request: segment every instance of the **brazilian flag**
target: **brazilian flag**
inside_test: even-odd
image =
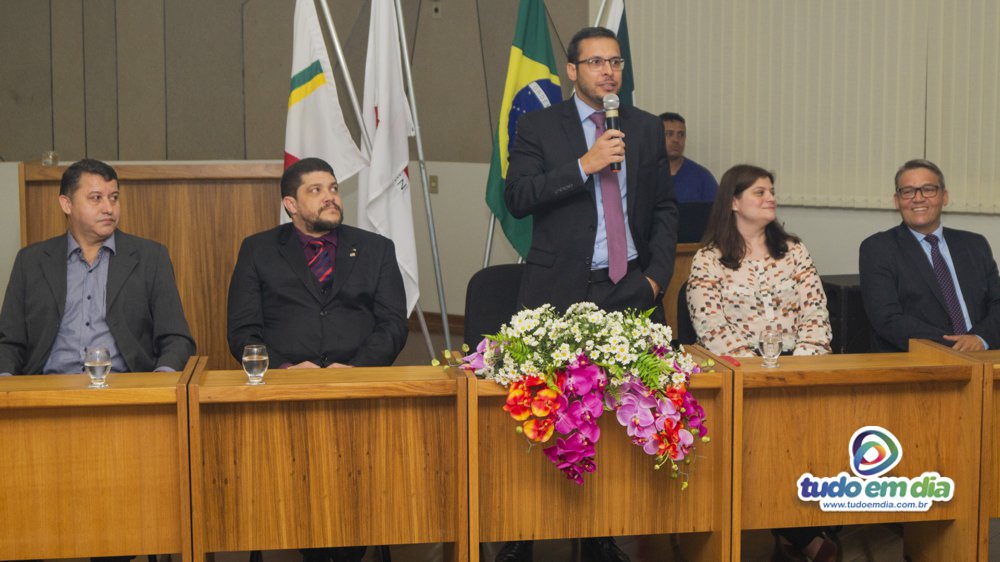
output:
[[[510,53],[508,71],[493,150],[486,192],[486,203],[499,221],[506,236],[514,248],[522,257],[526,257],[531,244],[532,218],[517,219],[509,214],[503,195],[508,167],[509,151],[516,135],[518,118],[525,113],[547,107],[562,100],[562,94],[548,31],[546,15],[543,0],[521,0],[515,35]]]

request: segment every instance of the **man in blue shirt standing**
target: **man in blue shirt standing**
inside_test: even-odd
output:
[[[686,141],[686,123],[684,118],[678,113],[667,112],[660,115],[664,129],[666,149],[676,196],[678,202],[713,201],[718,187],[716,180],[710,171],[693,160],[684,157]]]
[[[0,374],[82,373],[84,348],[103,347],[109,350],[113,371],[149,372],[181,370],[196,349],[182,308],[169,255],[163,245],[118,231],[120,214],[118,178],[114,168],[97,160],[85,159],[72,164],[63,175],[60,186],[59,204],[67,218],[67,233],[27,247],[18,252],[0,315]]]

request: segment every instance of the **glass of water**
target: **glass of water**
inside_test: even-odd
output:
[[[111,369],[111,361],[108,349],[103,347],[95,347],[84,349],[84,369],[92,382],[87,388],[107,388],[106,378]]]
[[[761,354],[763,358],[763,367],[768,368],[774,368],[778,366],[778,358],[782,351],[782,343],[781,332],[772,329],[768,329],[763,332],[760,337],[760,342]]]
[[[263,378],[268,368],[269,362],[266,345],[252,344],[245,346],[243,353],[242,362],[243,368],[248,378],[248,385],[257,385],[264,384]]]

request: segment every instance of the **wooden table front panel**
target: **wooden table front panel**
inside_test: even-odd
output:
[[[0,472],[4,476],[0,482],[0,560],[135,555],[184,552],[182,545],[182,487],[179,469],[178,409],[175,403],[127,404],[134,394],[115,385],[131,377],[147,377],[153,384],[162,379],[163,388],[152,390],[149,402],[160,401],[156,394],[171,395],[178,373],[162,374],[109,375],[111,390],[86,390],[87,378],[82,375],[51,375],[0,379]],[[54,406],[38,406],[47,402]]]
[[[984,471],[984,476],[987,480],[984,484],[984,488],[989,495],[987,505],[989,517],[994,518],[1000,517],[1000,466],[1000,446],[996,445],[995,440],[1000,433],[1000,382],[1000,349],[978,353],[968,354],[987,363],[988,391],[992,393],[992,399],[988,402],[991,406],[986,413],[985,428],[990,438],[983,444],[987,449],[988,463]]]
[[[829,359],[788,357],[780,359],[785,367],[770,371],[759,368],[760,359],[745,360],[741,410],[737,402],[737,419],[742,411],[743,436],[737,435],[738,452],[742,455],[737,474],[741,474],[741,526],[743,530],[804,526],[926,521],[975,518],[979,489],[979,469],[981,381],[974,365],[915,365],[905,354],[833,356]],[[903,451],[902,461],[886,476],[919,477],[924,471],[936,471],[955,480],[954,498],[949,502],[935,502],[928,512],[852,513],[822,512],[817,503],[798,500],[796,482],[806,471],[818,477],[835,477],[843,471],[850,475],[849,440],[858,428],[869,425],[881,426],[892,432],[900,441]]]
[[[297,385],[281,383],[306,380],[301,373],[276,371],[269,373],[265,387],[218,387],[218,381],[242,377],[242,373],[208,373],[208,384],[199,391],[226,401],[242,395],[247,400],[200,404],[197,432],[201,442],[199,474],[203,488],[194,524],[201,525],[205,552],[362,545],[455,542],[458,512],[459,464],[459,432],[454,378],[449,383],[453,393],[448,396],[360,396],[384,391],[379,385],[406,385],[396,382],[356,386],[351,397],[335,397],[340,388],[354,385],[346,381],[341,385],[316,383],[316,391],[332,393],[324,399],[294,400]],[[360,380],[371,370],[354,369],[344,375]],[[272,400],[258,398],[270,392]],[[298,396],[309,396],[308,388]]]
[[[1000,517],[1000,444],[997,444],[996,440],[1000,434],[1000,365],[993,365],[993,406],[991,414],[993,418],[993,433],[991,434],[993,438],[990,458],[990,477],[989,488],[992,492],[993,496],[992,507],[990,510],[990,517]]]
[[[597,472],[585,475],[582,487],[566,478],[542,452],[543,445],[530,448],[525,439],[514,432],[517,423],[502,409],[507,391],[491,381],[477,381],[479,397],[478,419],[479,541],[487,542],[529,539],[534,540],[576,537],[636,535],[720,530],[723,518],[728,518],[728,473],[722,469],[726,429],[723,403],[728,396],[722,389],[722,374],[702,374],[693,391],[704,408],[712,442],[699,443],[695,462],[682,468],[690,474],[690,487],[682,492],[680,481],[671,478],[669,464],[654,471],[655,459],[633,444],[612,412],[605,412],[600,419],[601,436],[597,446]]]

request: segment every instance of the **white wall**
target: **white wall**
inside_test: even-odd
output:
[[[858,272],[858,247],[863,240],[873,233],[891,228],[902,222],[896,210],[867,210],[780,206],[778,214],[788,230],[802,238],[809,250],[821,275],[836,274],[852,274]],[[947,213],[947,207],[943,219],[944,226],[977,232],[988,238],[996,258],[1000,259],[1000,221],[995,216]]]

